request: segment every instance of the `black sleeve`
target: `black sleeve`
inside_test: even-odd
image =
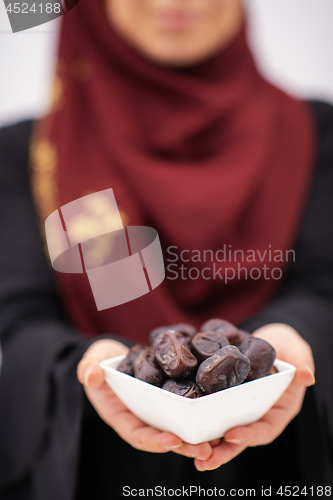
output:
[[[277,322],[285,323],[295,328],[310,345],[313,351],[316,368],[316,385],[308,391],[310,397],[316,400],[320,429],[312,429],[304,439],[309,443],[309,437],[315,433],[319,439],[320,430],[323,434],[326,459],[324,465],[327,469],[325,475],[333,480],[332,466],[333,458],[333,365],[332,361],[333,351],[333,106],[315,101],[312,105],[318,125],[318,142],[319,146],[316,171],[309,200],[299,233],[295,249],[295,261],[291,264],[284,282],[278,294],[259,314],[242,325],[251,332],[264,325]],[[313,456],[309,463],[313,463]]]
[[[76,365],[91,341],[72,329],[64,317],[57,296],[52,272],[48,265],[45,257],[29,185],[27,164],[29,139],[32,126],[31,121],[0,130],[0,233],[1,237],[0,252],[0,333],[2,353],[2,363],[0,381],[0,491],[5,492],[29,476],[29,471],[35,470],[33,491],[38,493],[35,498],[51,498],[43,493],[43,485],[48,483],[48,492],[53,490],[55,500],[71,498],[74,486],[76,455],[78,449],[83,391],[76,377]]]

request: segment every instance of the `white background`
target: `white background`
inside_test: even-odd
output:
[[[333,101],[333,0],[246,0],[249,17],[251,43],[261,68],[268,78],[294,94]],[[3,1],[0,0],[0,125],[20,119],[40,115],[47,109],[48,97],[52,74],[56,47],[58,22],[54,21],[28,31],[12,34]]]

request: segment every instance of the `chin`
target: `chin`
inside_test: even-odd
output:
[[[195,65],[200,63],[207,59],[211,55],[211,51],[193,51],[193,48],[188,50],[182,50],[178,48],[175,50],[171,50],[169,49],[157,51],[157,50],[146,52],[145,51],[145,55],[150,59],[158,64],[165,66],[176,67],[186,67]]]

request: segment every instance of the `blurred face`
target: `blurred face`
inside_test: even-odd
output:
[[[225,46],[235,37],[241,26],[242,20],[242,13],[241,0],[105,0],[107,17],[118,33],[145,56],[158,63],[171,66],[186,66],[201,62]]]

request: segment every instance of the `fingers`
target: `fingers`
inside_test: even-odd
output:
[[[291,419],[289,416],[283,414],[283,409],[278,407],[272,409],[259,421],[247,426],[235,428],[227,432],[224,439],[221,444],[213,448],[211,457],[207,460],[195,460],[195,467],[200,471],[213,470],[230,461],[242,452],[248,447],[264,445],[271,443],[284,429]]]
[[[275,419],[272,415],[269,419],[263,419],[255,423],[245,427],[237,427],[225,435],[225,442],[237,445],[245,445],[251,447],[265,445],[270,443],[281,433],[284,428],[282,424],[275,427],[274,422],[278,417],[277,414]],[[273,410],[272,408],[271,412],[278,413],[278,410]]]
[[[145,451],[159,453],[164,453],[170,451],[191,458],[197,458],[202,460],[206,460],[210,458],[212,454],[212,448],[209,443],[203,443],[196,445],[192,445],[182,442],[180,438],[169,432],[162,432],[144,424],[137,427],[137,429],[132,434],[129,441],[131,445],[138,449]]]
[[[246,448],[246,444],[241,444],[228,443],[222,440],[221,444],[216,447],[212,449],[212,454],[210,458],[204,461],[199,459],[195,459],[194,464],[198,471],[203,471],[216,469],[222,465],[228,462],[234,458],[242,452]]]
[[[126,407],[110,388],[104,383],[101,387],[97,388],[86,387],[87,395],[94,405],[98,413],[103,420],[115,430],[115,432],[133,447],[140,450],[158,453],[163,453],[169,451],[177,446],[179,447],[183,445],[182,439],[169,432],[163,432],[148,426],[128,410]]]
[[[213,448],[219,445],[220,445],[222,440],[220,439],[216,439],[214,440],[209,442],[209,443],[211,446]]]
[[[117,405],[113,404],[113,413],[109,414],[109,419],[110,423],[116,432],[125,440],[135,448],[144,451],[159,453],[164,453],[170,451],[192,458],[199,457],[204,460],[208,459],[211,455],[212,449],[208,443],[204,443],[197,445],[192,445],[185,443],[177,436],[169,432],[158,430],[145,424],[133,414],[121,403]]]
[[[119,435],[135,448],[146,452],[163,453],[171,451],[184,456],[192,458],[198,457],[203,460],[207,460],[212,455],[212,449],[209,443],[202,443],[198,445],[192,445],[185,443],[178,437],[170,432],[160,431],[152,427],[146,425],[130,412],[126,412],[121,415],[117,415],[117,419],[113,419],[113,427]],[[117,421],[120,416],[121,420]]]
[[[193,445],[185,443],[180,447],[171,451],[175,453],[180,454],[187,457],[192,458],[198,459],[204,461],[208,460],[212,456],[213,450],[211,445],[207,442],[205,443],[201,443],[197,445]]]
[[[128,441],[132,446],[143,451],[158,453],[164,453],[176,449],[180,449],[183,445],[182,440],[173,434],[168,432],[162,432],[152,427],[147,426],[141,422],[134,432],[129,437],[130,441]]]
[[[169,432],[161,431],[147,425],[134,415],[127,408],[109,387],[104,383],[101,387],[97,388],[86,387],[86,391],[89,398],[93,403],[98,413],[103,420],[115,430],[119,436],[132,446],[137,449],[148,452],[161,453],[172,451],[185,456],[193,458],[197,457],[204,460],[208,459],[212,453],[212,448],[209,443],[202,443],[198,445],[190,445],[184,442],[177,436]]]
[[[202,471],[215,469],[228,462],[238,455],[248,447],[260,446],[268,444],[275,440],[283,431],[288,424],[297,414],[300,411],[305,392],[305,388],[293,382],[279,400],[261,420],[247,426],[242,426],[229,430],[220,444],[212,448],[212,454],[208,460],[196,459],[195,464],[197,470]]]
[[[229,443],[241,445],[248,447],[260,446],[268,444],[275,440],[283,431],[290,422],[300,411],[305,392],[305,388],[298,385],[294,384],[280,399],[262,419],[250,425],[232,429],[226,433],[224,440]]]

